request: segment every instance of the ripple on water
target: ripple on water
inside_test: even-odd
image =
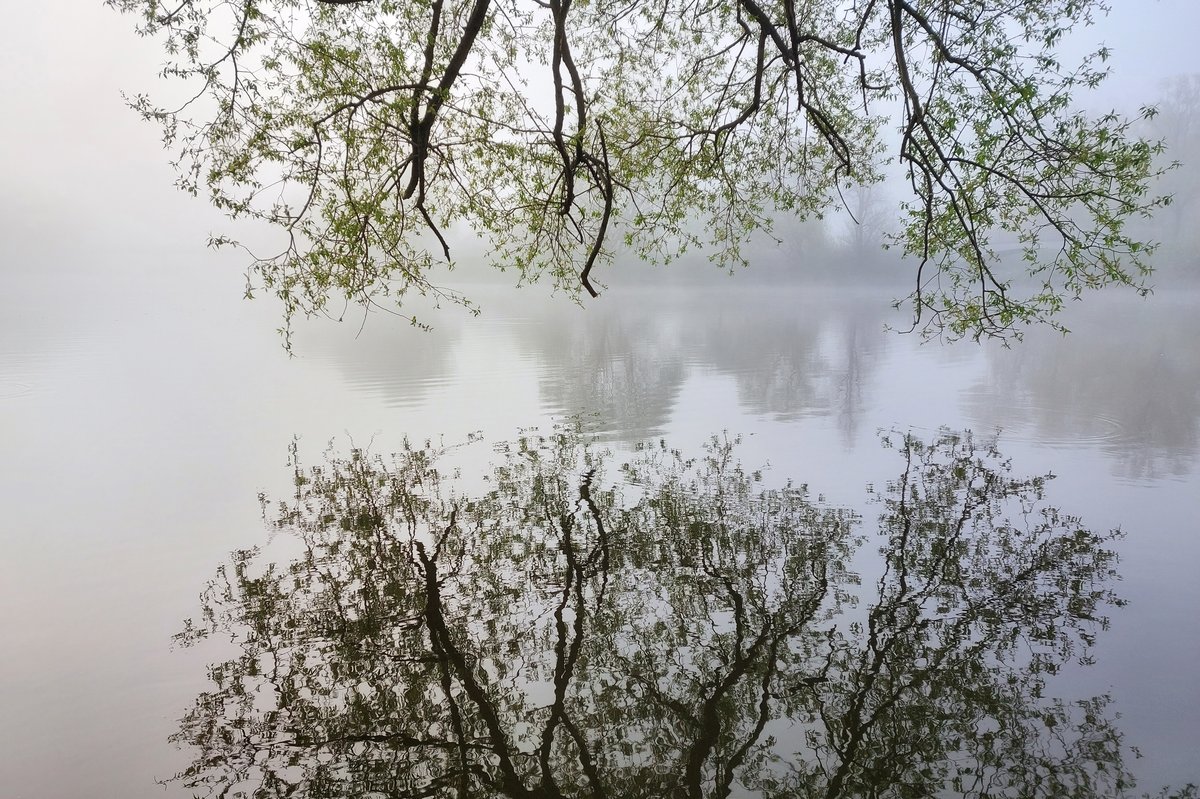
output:
[[[30,380],[32,376],[32,371],[24,358],[13,356],[9,353],[0,350],[0,401],[22,398],[33,393],[34,383]]]
[[[1039,406],[1029,410],[1031,425],[1032,440],[1044,446],[1058,448],[1090,447],[1126,442],[1130,436],[1125,424],[1119,419],[1106,413],[1083,411],[1079,409]]]
[[[32,385],[28,383],[2,377],[0,377],[0,400],[14,399],[26,396],[32,393]]]
[[[1019,402],[992,408],[989,413],[995,426],[1000,429],[1004,440],[1053,449],[1087,449],[1103,447],[1121,447],[1135,445],[1138,438],[1123,420],[1112,414],[1077,407]]]

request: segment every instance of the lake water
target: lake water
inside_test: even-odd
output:
[[[892,584],[905,561],[890,558],[881,502],[907,472],[921,478],[920,518],[932,525],[971,489],[956,469],[966,429],[981,454],[994,435],[997,453],[980,477],[1052,475],[1041,502],[1082,520],[1063,524],[1103,535],[1118,527],[1116,576],[1099,581],[1128,604],[1109,608],[1083,668],[1079,648],[1051,663],[1044,693],[1071,702],[1107,693],[1104,730],[1119,730],[1140,790],[1200,781],[1200,581],[1200,296],[1163,291],[1149,300],[1095,297],[1069,311],[1070,337],[1039,331],[1013,347],[929,344],[884,330],[888,296],[860,290],[746,287],[733,279],[719,288],[613,291],[582,309],[540,291],[480,289],[481,317],[446,312],[427,335],[381,313],[359,323],[300,325],[293,359],[281,352],[270,305],[239,303],[236,282],[193,265],[147,274],[14,277],[0,301],[0,795],[15,798],[189,796],[203,790],[165,779],[193,765],[198,750],[169,742],[201,693],[216,695],[208,667],[237,658],[227,639],[258,616],[227,597],[228,621],[194,647],[171,640],[202,608],[201,594],[236,550],[266,547],[254,565],[299,563],[317,544],[292,530],[280,533],[266,523],[260,496],[285,501],[295,490],[290,447],[303,465],[336,476],[356,448],[385,458],[405,445],[440,447],[462,474],[455,491],[471,497],[505,484],[492,470],[507,461],[494,446],[564,422],[587,433],[570,444],[569,491],[602,474],[609,504],[590,519],[631,519],[623,551],[634,564],[635,539],[666,528],[664,491],[697,519],[715,511],[660,475],[622,476],[618,466],[664,443],[689,458],[715,436],[741,439],[733,451],[754,491],[804,483],[806,499],[780,500],[815,531],[836,511],[860,515],[858,527],[822,538],[848,547],[835,582],[858,599],[787,639],[827,668],[811,684],[812,705],[780,699],[794,726],[772,716],[761,730],[787,744],[856,695],[876,704],[849,655],[876,651],[867,633],[915,577]],[[677,578],[690,556],[661,554],[662,591],[645,589],[655,570],[611,574],[610,595],[646,616],[636,623],[589,615],[599,638],[587,661],[605,686],[639,647],[650,650],[654,618],[691,630],[706,599],[669,586],[703,584]],[[988,639],[1004,625],[976,620],[955,646],[912,654],[913,667],[935,684],[967,668],[973,641],[992,685],[1024,686],[1036,654]],[[456,583],[461,630],[552,620],[557,577],[531,572],[519,611],[467,607],[468,585]],[[706,637],[693,630],[672,674],[720,681],[716,658],[738,615],[714,598]],[[941,572],[922,577],[935,627],[994,601],[961,591],[947,600]],[[660,720],[622,709],[636,768],[674,768],[646,742]],[[989,538],[973,556],[981,572],[961,582],[983,592],[1022,551]],[[982,719],[1048,718],[1041,698],[1024,697],[1024,714],[972,706],[972,685],[942,688]],[[766,595],[784,590],[786,535],[763,552]],[[228,695],[204,722],[235,733],[245,721]],[[1021,496],[994,495],[1003,523],[984,536],[1021,525]],[[508,473],[514,498],[546,476],[518,458]],[[1052,603],[1081,590],[1075,573],[1029,600]],[[521,559],[507,551],[494,570],[518,590]],[[897,762],[897,742],[875,731],[875,764]],[[527,718],[513,728],[542,719],[553,695],[532,690]],[[932,461],[913,472],[904,436],[928,446]],[[710,475],[695,478],[697,498],[734,489]],[[367,757],[365,738],[352,747],[313,758]],[[824,767],[840,754],[827,720]],[[752,729],[758,705],[751,701],[737,728]],[[962,757],[967,744],[942,744],[930,749]],[[743,775],[743,796],[765,792]],[[339,567],[336,547],[316,561]],[[879,661],[890,673],[904,670],[896,658]],[[1046,631],[1020,639],[1054,645]],[[767,544],[737,539],[747,553]],[[481,559],[474,574],[493,574]]]

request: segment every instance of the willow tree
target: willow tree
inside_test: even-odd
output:
[[[837,205],[841,187],[876,182],[889,159],[905,171],[910,189],[897,241],[916,267],[908,302],[917,327],[953,336],[1011,334],[1030,322],[1050,321],[1065,299],[1113,283],[1144,288],[1147,244],[1127,234],[1126,223],[1165,202],[1148,191],[1158,144],[1135,137],[1130,120],[1113,113],[1095,118],[1076,111],[1072,99],[1104,78],[1105,49],[1073,65],[1059,61],[1058,42],[1106,10],[1101,0],[1004,3],[981,0],[107,0],[140,18],[139,32],[160,39],[169,58],[162,75],[187,84],[176,107],[137,94],[131,102],[147,118],[161,123],[184,189],[206,194],[229,215],[267,220],[285,233],[277,254],[253,257],[250,282],[281,297],[287,317],[324,310],[332,300],[396,305],[413,291],[467,303],[467,298],[436,286],[438,265],[452,263],[452,241],[462,234],[483,237],[496,266],[597,296],[597,267],[617,254],[662,262],[698,246],[724,264],[739,263],[749,235],[788,215],[817,217]],[[1001,262],[996,243],[998,232],[1018,236],[1024,262]]]

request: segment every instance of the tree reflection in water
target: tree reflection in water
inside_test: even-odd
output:
[[[1048,697],[1048,677],[1070,661],[1087,661],[1090,644],[1115,604],[1113,534],[1098,534],[1042,502],[1043,479],[1015,479],[994,445],[946,432],[927,444],[910,437],[895,441],[901,475],[878,496],[880,558],[862,557],[856,514],[827,506],[796,485],[770,491],[737,463],[732,442],[717,439],[695,460],[656,444],[621,466],[575,430],[504,445],[484,490],[469,493],[439,468],[445,452],[413,446],[387,460],[359,450],[308,469],[295,465],[296,495],[268,513],[300,546],[290,563],[269,562],[257,549],[238,552],[204,592],[202,614],[178,636],[187,646],[209,636],[231,636],[240,654],[211,668],[211,685],[183,719],[175,741],[193,748],[196,761],[176,779],[192,790],[260,797],[430,797],[1020,796],[1115,796],[1131,789],[1120,737],[1100,698],[1068,702]],[[861,581],[852,568],[869,563],[879,576]]]

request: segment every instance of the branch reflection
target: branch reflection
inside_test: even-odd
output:
[[[195,751],[195,761],[177,779],[194,791],[262,797],[463,797],[990,796],[1118,796],[1130,787],[1121,738],[1101,697],[1080,701],[1054,699],[1052,675],[1072,662],[1088,662],[1090,646],[1115,605],[1113,535],[1096,533],[1042,501],[1043,479],[1016,479],[993,444],[946,432],[927,443],[908,437],[882,442],[896,451],[900,477],[874,496],[881,546],[876,555],[853,512],[829,507],[798,485],[769,490],[735,458],[735,442],[717,439],[696,459],[656,444],[623,464],[574,430],[505,444],[482,489],[470,491],[444,471],[448,452],[412,446],[387,460],[359,450],[308,469],[295,464],[295,497],[267,511],[290,555],[274,562],[256,548],[236,553],[204,592],[202,613],[178,637],[187,646],[211,636],[233,638],[237,655],[211,667],[211,685],[184,718],[175,740]]]

